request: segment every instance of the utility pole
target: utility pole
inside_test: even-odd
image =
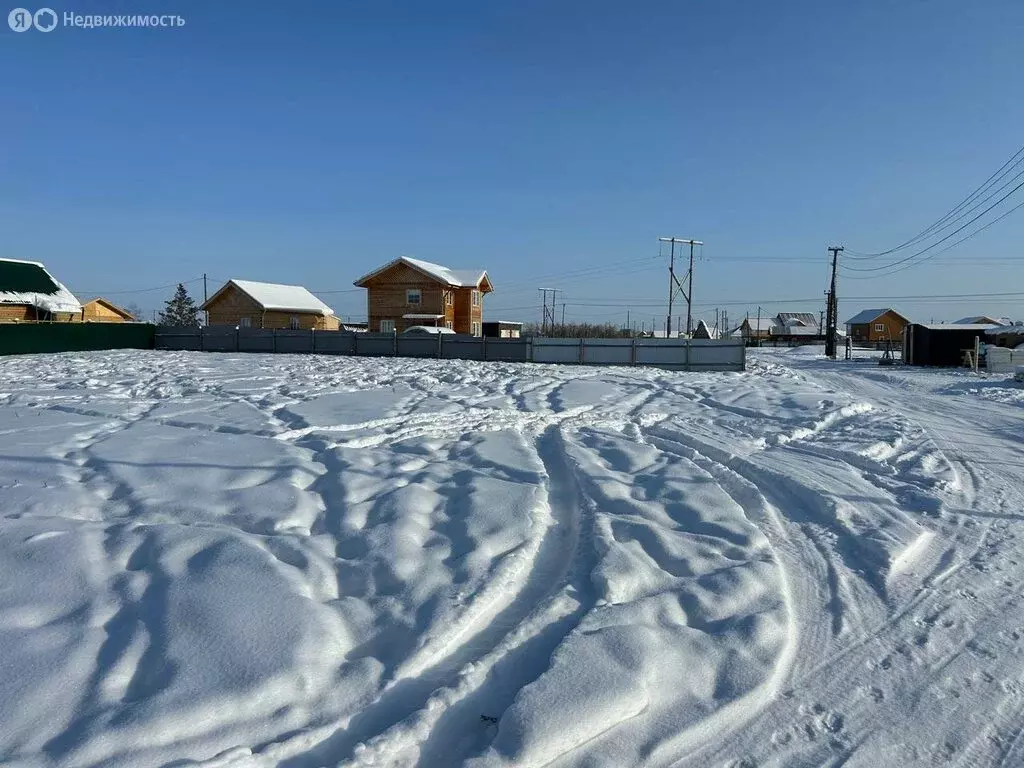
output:
[[[556,322],[555,316],[557,293],[559,289],[549,288],[539,288],[538,290],[542,292],[543,299],[542,322],[541,334],[544,335],[548,332],[554,333]],[[547,298],[548,292],[551,292],[551,302],[549,308]]]
[[[660,237],[659,242],[670,242],[669,292],[668,311],[666,321],[666,336],[671,336],[671,321],[673,301],[677,292],[682,293],[687,302],[687,336],[691,333],[692,313],[693,258],[694,258],[694,245],[703,245],[703,241],[673,237]],[[690,245],[689,268],[685,277],[688,281],[688,288],[684,291],[682,285],[676,276],[674,269],[674,250],[677,243]]]
[[[761,324],[761,308],[759,305],[758,309],[757,322],[756,332],[757,342],[757,346],[760,347],[761,345],[761,330],[760,332]]]
[[[203,275],[204,301],[204,306],[208,300],[207,285],[207,275],[205,272]],[[209,325],[208,318],[208,310],[204,314],[204,325]]]
[[[565,311],[566,305],[564,301],[562,304],[561,322],[562,328],[562,336],[565,332]]]
[[[836,292],[838,256],[845,248],[841,246],[832,246],[827,249],[832,255],[832,267],[830,288],[828,294],[826,331],[825,350],[826,357],[834,360],[836,356],[837,308],[837,297]]]

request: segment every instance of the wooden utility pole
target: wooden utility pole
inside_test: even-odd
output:
[[[761,315],[761,306],[758,307],[757,324],[756,330],[757,346],[760,347],[761,345],[761,333],[760,329]]]
[[[694,245],[703,245],[703,241],[673,237],[661,237],[658,241],[670,243],[669,289],[668,312],[666,318],[666,337],[671,336],[671,320],[674,297],[677,292],[682,293],[687,302],[687,322],[686,329],[688,337],[691,331],[692,317],[692,296]],[[689,268],[686,277],[688,285],[686,291],[676,276],[674,269],[674,250],[676,243],[690,245]]]
[[[845,249],[840,246],[832,246],[827,249],[832,255],[832,266],[830,288],[828,292],[825,349],[826,358],[836,359],[837,308],[837,296],[836,292],[838,255]]]

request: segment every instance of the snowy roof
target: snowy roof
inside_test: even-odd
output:
[[[812,313],[802,312],[779,312],[777,317],[781,324],[792,325],[794,321],[798,321],[798,323],[807,326],[817,327],[819,318]]]
[[[277,284],[232,279],[203,304],[202,309],[209,308],[229,286],[233,285],[256,301],[264,310],[319,314],[327,316],[334,314],[332,309],[302,286]]]
[[[775,318],[763,317],[759,319],[755,317],[747,319],[744,322],[749,324],[750,329],[765,331],[770,331],[775,324]]]
[[[40,310],[53,313],[79,313],[83,310],[80,302],[64,285],[52,277],[43,264],[36,262],[11,259],[0,259],[0,304],[23,304],[35,307]]]
[[[997,317],[986,315],[970,316],[955,321],[956,324],[990,324],[1003,326],[1011,324],[1009,318],[1003,317]]]
[[[427,275],[440,282],[453,287],[476,287],[487,278],[486,270],[476,269],[451,269],[442,265],[418,259],[402,256],[364,276],[353,283],[359,287],[368,280],[398,264],[403,263]]]
[[[446,317],[442,314],[409,313],[411,314],[405,314],[401,317],[404,319],[424,319],[435,320],[440,319]]]
[[[989,329],[997,327],[992,324],[970,324],[948,323],[946,324],[920,324],[921,326],[930,330],[953,330],[976,331],[985,331]]]
[[[776,326],[771,329],[774,335],[784,335],[797,336],[801,335],[810,336],[816,336],[825,333],[816,326],[808,326],[803,324],[791,325],[788,324],[784,326]]]
[[[884,314],[889,310],[885,308],[867,309],[860,312],[846,321],[846,325],[855,325],[871,323],[878,317]]]

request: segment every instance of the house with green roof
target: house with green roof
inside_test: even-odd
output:
[[[0,258],[0,322],[76,321],[81,318],[82,306],[75,296],[49,273],[42,263]]]

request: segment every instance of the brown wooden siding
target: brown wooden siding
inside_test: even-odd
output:
[[[869,323],[851,325],[849,330],[851,341],[882,341],[886,339],[900,340],[904,329],[907,323],[898,315],[892,311],[888,311]],[[884,330],[875,330],[876,323],[884,326]]]
[[[97,301],[92,301],[83,305],[82,320],[86,322],[128,322],[127,318]]]
[[[207,311],[210,325],[227,325],[236,327],[241,325],[243,318],[249,318],[249,323],[251,328],[286,329],[291,328],[291,318],[297,318],[300,330],[336,330],[340,327],[338,319],[333,316],[326,316],[316,313],[264,311],[259,303],[232,284],[214,300]]]
[[[30,321],[36,318],[35,310],[34,306],[21,304],[0,304],[0,322],[9,322]]]
[[[378,332],[382,320],[394,320],[396,332],[401,332],[412,325],[433,325],[429,320],[404,320],[403,314],[444,314],[445,318],[439,322],[443,326],[445,320],[455,320],[455,306],[445,306],[444,295],[448,289],[437,281],[405,265],[400,264],[367,282],[367,301],[368,331]],[[406,289],[419,289],[421,293],[421,304],[417,306],[407,303]]]

